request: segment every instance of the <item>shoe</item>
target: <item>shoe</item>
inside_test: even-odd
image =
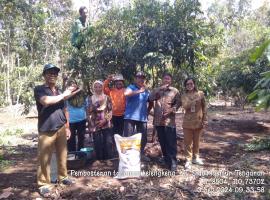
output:
[[[190,161],[186,161],[185,165],[184,166],[185,169],[191,169],[191,162]]]
[[[173,164],[172,166],[171,164],[170,171],[175,172],[177,171],[177,165]]]
[[[166,165],[166,162],[164,157],[160,157],[158,160],[159,163],[163,165]]]
[[[148,162],[152,161],[151,160],[150,158],[144,155],[141,155],[141,161]]]
[[[42,186],[40,187],[39,188],[39,193],[41,196],[46,198],[51,197],[52,193],[52,188],[48,186]]]
[[[193,164],[202,165],[204,164],[202,160],[203,159],[197,158],[195,159],[193,159],[192,162]]]
[[[58,182],[58,180],[56,178],[55,180],[51,180],[51,184],[57,184]]]
[[[66,185],[71,185],[75,183],[75,181],[67,177],[63,179],[62,178],[61,184]]]

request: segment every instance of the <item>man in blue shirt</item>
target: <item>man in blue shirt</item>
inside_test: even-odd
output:
[[[149,100],[149,91],[146,89],[145,84],[145,74],[142,72],[138,72],[136,75],[135,79],[135,83],[128,86],[125,91],[124,94],[126,97],[126,108],[124,116],[124,132],[123,136],[129,136],[133,135],[137,133],[142,133],[141,146],[141,155],[143,160],[149,160],[148,158],[144,156],[144,149],[146,145],[147,141],[147,122],[148,114],[151,109],[153,105]]]

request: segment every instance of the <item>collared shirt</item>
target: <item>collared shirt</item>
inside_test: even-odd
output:
[[[154,112],[153,125],[156,126],[165,126],[174,127],[176,126],[175,119],[175,114],[181,105],[181,97],[179,92],[176,88],[172,87],[169,87],[165,89],[160,89],[160,87],[153,89],[149,97],[150,102],[151,101],[155,101],[154,108]],[[164,118],[162,114],[169,112],[170,110],[174,110],[168,116]]]
[[[137,121],[146,122],[147,122],[147,117],[148,113],[147,106],[149,94],[149,92],[150,91],[146,90],[143,92],[126,98],[126,107],[124,119],[128,119]],[[127,87],[128,90],[135,91],[139,90],[141,88],[139,88],[134,84],[132,84]]]
[[[185,110],[184,118],[183,119],[183,123],[182,127],[184,128],[191,129],[199,129],[203,127],[203,122],[206,121],[207,121],[206,114],[207,116],[206,105],[204,94],[202,91],[196,91],[192,93],[187,93],[183,94],[181,99],[182,101],[182,105]]]
[[[55,96],[61,94],[60,88],[56,88],[56,93],[52,93],[54,92],[46,85],[39,85],[41,86],[36,86],[34,90],[34,95],[36,102],[38,113],[38,130],[40,133],[45,132],[54,132],[61,128],[66,122],[67,122],[66,117],[64,112],[65,104],[63,100],[55,104],[47,106],[44,106],[39,102],[41,97],[46,96]]]
[[[123,116],[125,111],[126,101],[126,97],[125,99],[124,93],[125,89],[124,88],[120,89],[114,88],[110,89],[109,86],[109,80],[105,80],[104,82],[103,89],[105,94],[111,97],[112,105],[112,112],[113,116]]]

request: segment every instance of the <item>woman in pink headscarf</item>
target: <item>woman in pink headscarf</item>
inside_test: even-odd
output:
[[[112,114],[112,104],[109,96],[105,95],[103,92],[103,82],[96,80],[92,86],[93,94],[88,100],[88,114],[89,130],[93,133],[94,145],[97,160],[103,160],[108,159],[112,157],[112,148],[113,144],[112,135],[112,129],[111,131],[112,126],[111,122]]]

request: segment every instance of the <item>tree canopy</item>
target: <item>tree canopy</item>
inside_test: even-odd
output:
[[[118,72],[123,74],[127,82],[131,82],[136,70],[144,70],[147,74],[149,85],[154,87],[159,83],[161,75],[164,71],[172,72],[175,86],[181,89],[183,81],[187,76],[194,76],[198,81],[199,88],[203,90],[212,96],[221,91],[224,95],[235,97],[245,102],[248,94],[252,92],[261,77],[261,73],[268,71],[269,61],[266,52],[259,58],[255,55],[250,57],[257,47],[269,39],[269,18],[270,8],[266,1],[264,5],[253,11],[249,0],[227,1],[216,1],[203,13],[199,0],[183,0],[167,1],[153,0],[149,1],[143,0],[128,1],[124,6],[120,6],[109,0],[91,1],[97,10],[95,20],[91,20],[91,25],[85,35],[84,46],[79,49],[72,47],[70,40],[72,25],[78,16],[78,11],[72,10],[72,1],[54,0],[47,1],[25,0],[0,0],[0,36],[1,40],[0,47],[1,64],[0,71],[0,105],[9,105],[19,103],[30,105],[34,103],[32,88],[42,82],[41,71],[44,64],[48,62],[54,63],[61,68],[63,81],[70,77],[81,79],[86,85],[95,79],[104,79],[109,74]]]

